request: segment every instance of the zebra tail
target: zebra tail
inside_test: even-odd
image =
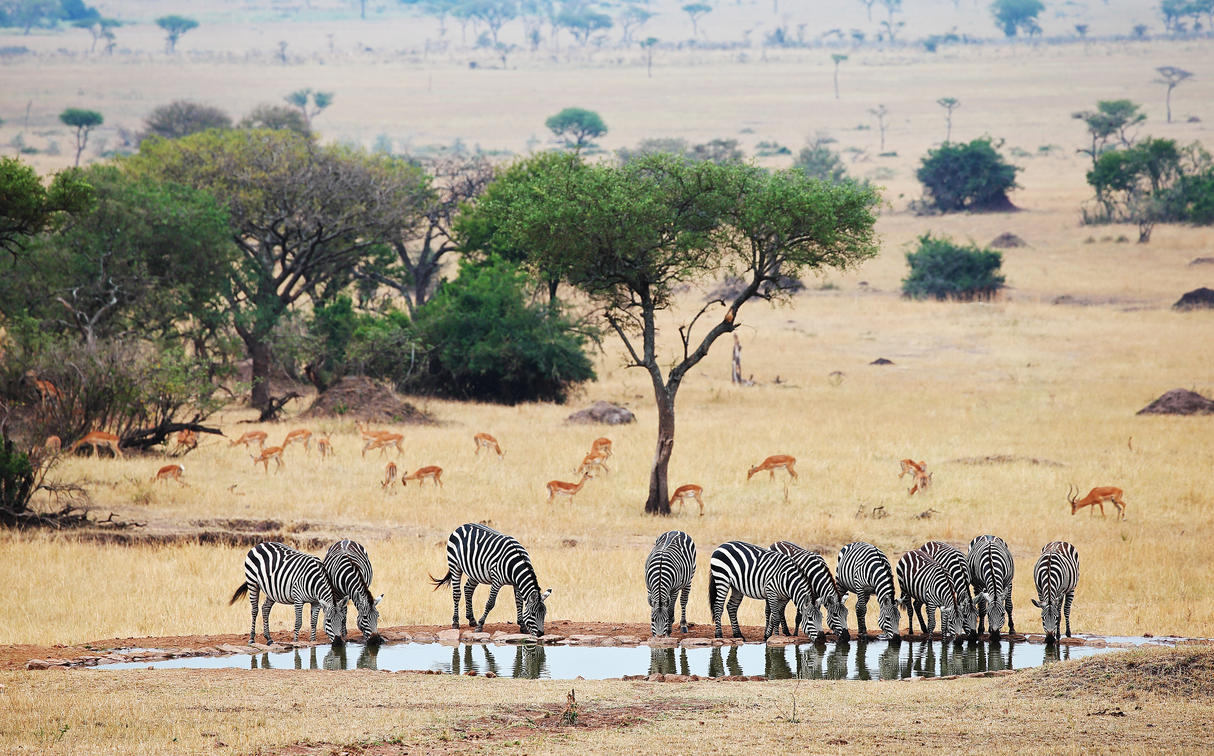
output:
[[[229,605],[233,605],[236,601],[248,592],[248,586],[247,582],[242,584],[236,591],[233,595],[229,602]]]
[[[446,584],[450,584],[452,577],[450,569],[441,579],[437,579],[430,575],[428,577],[434,586],[433,590],[437,590],[440,587]]]

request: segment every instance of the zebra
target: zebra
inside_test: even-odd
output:
[[[686,616],[686,608],[696,567],[696,550],[693,540],[684,531],[671,530],[659,536],[645,563],[645,577],[651,611],[651,635],[655,637],[671,635],[676,603],[681,593],[682,609],[680,631],[685,634],[689,631]]]
[[[379,617],[378,606],[383,598],[383,593],[374,598],[369,587],[372,577],[372,567],[367,553],[362,545],[349,539],[343,539],[331,545],[322,561],[327,576],[334,589],[337,619],[342,637],[346,637],[346,623],[347,601],[352,601],[358,611],[357,626],[367,641],[379,640],[377,628]]]
[[[940,541],[929,541],[920,548],[938,562],[945,570],[951,581],[958,598],[958,608],[961,614],[962,628],[970,641],[976,641],[978,637],[977,625],[978,621],[977,609],[970,590],[970,583],[964,554],[954,546]],[[914,610],[921,627],[925,627],[920,611],[922,604],[915,601]]]
[[[311,639],[315,642],[318,614],[323,609],[325,619],[324,630],[333,643],[342,643],[343,635],[339,632],[333,587],[325,573],[321,560],[314,556],[297,551],[282,543],[274,542],[261,542],[249,550],[244,563],[246,581],[235,592],[229,602],[232,606],[243,594],[248,593],[252,614],[249,644],[255,641],[258,601],[261,593],[266,594],[262,609],[264,635],[267,643],[272,643],[269,627],[269,616],[273,603],[293,604],[295,611],[294,642],[298,642],[303,620],[303,604],[311,604]]]
[[[526,549],[514,538],[483,525],[467,523],[456,529],[449,537],[447,544],[448,573],[440,579],[430,577],[435,589],[444,584],[451,584],[454,607],[452,627],[459,628],[459,595],[462,576],[467,576],[464,592],[466,603],[466,616],[470,625],[474,624],[478,632],[482,631],[489,612],[494,607],[498,593],[502,586],[509,585],[514,589],[517,622],[521,632],[543,636],[546,615],[545,601],[553,589],[541,592],[534,568]],[[481,618],[477,621],[473,615],[472,600],[474,589],[481,583],[490,584],[490,594]]]
[[[893,573],[889,560],[879,549],[865,542],[854,542],[844,545],[838,554],[836,578],[840,593],[844,598],[849,591],[857,595],[856,611],[859,640],[866,640],[866,609],[869,596],[876,595],[880,608],[878,622],[882,632],[881,637],[896,643],[899,639],[900,613],[895,597]]]
[[[710,559],[709,599],[717,638],[722,637],[721,616],[727,604],[734,638],[743,638],[737,619],[737,611],[744,596],[764,600],[766,605],[764,640],[770,638],[777,629],[779,617],[790,599],[795,603],[803,622],[802,629],[808,637],[818,636],[818,616],[808,581],[792,559],[784,554],[741,541],[731,541],[716,547]]]
[[[815,604],[815,614],[819,613],[821,606],[825,606],[827,613],[827,623],[840,642],[849,641],[849,634],[846,626],[847,612],[842,595],[837,584],[834,580],[823,557],[816,552],[805,549],[789,541],[779,541],[769,546],[771,550],[786,554],[791,557],[808,579]],[[800,626],[803,618],[798,614],[795,621],[795,626]],[[788,630],[785,620],[781,616],[781,626],[784,631]],[[825,635],[822,631],[816,640],[825,640]]]
[[[1015,633],[1012,597],[1012,583],[1014,575],[1014,563],[1009,549],[1002,539],[992,535],[982,535],[971,540],[967,560],[967,566],[970,580],[974,588],[978,612],[978,633],[982,634],[984,619],[989,623],[990,640],[997,641],[1000,636],[1006,610],[1009,633]]]
[[[912,633],[915,618],[912,608],[912,603],[927,605],[927,623],[923,628],[926,634],[926,639],[929,643],[935,627],[935,612],[938,607],[940,612],[942,641],[956,640],[960,644],[961,618],[958,596],[950,577],[943,566],[922,549],[904,553],[897,563],[896,573],[902,604],[906,609]]]
[[[1045,545],[1034,567],[1034,580],[1039,599],[1032,599],[1032,603],[1041,609],[1046,644],[1053,644],[1056,638],[1060,638],[1060,615],[1066,613],[1066,636],[1071,638],[1070,612],[1079,576],[1079,560],[1077,551],[1069,542],[1055,541]]]

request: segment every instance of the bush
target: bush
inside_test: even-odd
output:
[[[966,144],[954,143],[928,151],[915,175],[924,186],[926,201],[941,212],[952,212],[964,210],[1004,210],[1012,207],[1006,193],[1016,187],[1015,178],[1018,168],[1005,162],[990,138],[979,138]]]
[[[571,385],[595,378],[591,363],[583,349],[585,340],[563,316],[528,303],[525,294],[528,285],[525,275],[513,265],[496,258],[482,267],[465,266],[456,280],[443,284],[432,300],[416,313],[415,332],[424,346],[422,369],[408,381],[408,388],[456,398],[482,400],[508,404],[536,400],[565,401]]]
[[[846,170],[842,158],[827,145],[835,140],[818,137],[801,150],[792,167],[805,173],[809,177],[834,183],[838,183],[847,179]]]
[[[978,248],[975,244],[960,245],[944,237],[933,237],[930,232],[919,237],[919,250],[906,254],[911,273],[903,281],[903,296],[918,299],[933,297],[938,300],[952,299],[961,301],[986,300],[993,298],[1004,285],[1005,279],[1000,272],[1002,256],[998,251]]]

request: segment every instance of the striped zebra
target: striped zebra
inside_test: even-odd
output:
[[[328,550],[322,562],[335,594],[337,619],[342,637],[346,637],[346,625],[347,601],[353,601],[358,613],[357,625],[366,640],[378,640],[379,636],[377,630],[379,615],[377,607],[383,598],[383,593],[374,598],[369,587],[373,574],[369,556],[362,545],[349,539],[343,539],[333,544]]]
[[[769,549],[789,555],[808,579],[815,604],[815,614],[819,613],[820,607],[824,606],[827,611],[827,624],[834,633],[839,641],[846,642],[850,637],[846,626],[847,612],[843,597],[822,556],[816,552],[805,549],[794,543],[787,541],[779,541],[771,545]],[[803,621],[799,613],[795,621],[794,634]],[[786,633],[789,627],[781,616],[781,630]],[[826,634],[822,631],[816,640],[824,640]],[[817,623],[821,626],[820,614]]]
[[[854,542],[843,546],[838,555],[836,577],[840,592],[844,598],[849,591],[857,596],[856,610],[859,640],[866,640],[866,611],[869,595],[875,595],[879,603],[879,614],[878,623],[882,633],[880,637],[899,642],[900,613],[895,596],[893,572],[888,559],[879,549],[865,542]]]
[[[965,556],[960,550],[949,544],[938,541],[929,541],[920,548],[938,562],[945,570],[951,581],[958,598],[958,607],[961,613],[962,628],[970,641],[978,640],[978,612],[971,591]],[[916,602],[914,606],[915,615],[919,618],[920,627],[925,627],[920,611],[923,604]],[[913,632],[913,622],[911,628]]]
[[[1010,550],[1002,539],[992,535],[982,535],[971,541],[967,558],[967,566],[970,580],[974,588],[978,612],[978,633],[982,634],[984,621],[987,620],[991,640],[999,640],[1006,610],[1009,633],[1015,633],[1013,613],[1012,592],[1014,565]]]
[[[324,630],[333,643],[342,643],[343,635],[339,633],[333,588],[325,573],[321,560],[277,542],[261,542],[249,550],[244,563],[246,581],[235,592],[229,602],[232,606],[243,594],[248,593],[252,614],[249,643],[254,643],[259,596],[264,593],[265,599],[262,609],[264,634],[267,644],[272,642],[269,627],[269,616],[274,603],[293,604],[295,611],[294,642],[298,642],[303,620],[303,604],[311,604],[311,641],[316,639],[318,613],[323,609],[325,620]]]
[[[709,601],[712,611],[716,637],[722,637],[721,618],[727,604],[734,638],[743,638],[737,619],[737,611],[744,596],[766,601],[764,640],[774,635],[785,606],[791,599],[803,619],[802,629],[808,637],[816,637],[818,633],[818,616],[807,579],[791,558],[784,554],[740,541],[731,541],[717,547],[712,554],[710,561]]]
[[[1077,551],[1069,542],[1055,541],[1045,545],[1034,567],[1034,580],[1039,600],[1032,599],[1033,604],[1041,609],[1046,644],[1051,644],[1060,636],[1060,622],[1062,613],[1066,618],[1066,637],[1071,637],[1070,612],[1079,576],[1079,560]]]
[[[671,635],[676,603],[681,593],[682,609],[680,631],[686,635],[688,631],[686,608],[696,567],[696,550],[693,540],[684,531],[671,530],[659,536],[645,563],[645,577],[651,611],[651,635],[655,637]]]
[[[516,539],[483,525],[468,523],[459,527],[450,535],[447,545],[448,573],[440,579],[431,578],[436,589],[447,582],[451,585],[454,606],[452,628],[459,628],[459,607],[460,585],[463,576],[467,577],[464,592],[466,603],[466,616],[470,625],[475,625],[477,631],[483,631],[485,622],[496,601],[497,595],[502,586],[509,585],[514,589],[517,622],[521,632],[543,636],[546,615],[545,601],[553,589],[541,592],[534,568],[526,550]],[[479,584],[490,584],[490,594],[480,621],[475,620],[472,607],[473,592]]]
[[[912,603],[925,605],[927,610],[927,624],[923,627],[927,639],[930,643],[935,626],[935,610],[940,610],[942,640],[946,643],[951,640],[961,641],[961,615],[959,609],[959,599],[950,577],[943,566],[922,548],[903,554],[897,563],[896,574],[902,605],[906,608],[912,634],[915,618],[912,608]]]

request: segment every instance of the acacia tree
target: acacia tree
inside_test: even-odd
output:
[[[945,143],[947,144],[951,138],[951,125],[953,112],[961,106],[960,102],[957,98],[951,97],[944,97],[937,100],[937,104],[946,109],[946,136]]]
[[[1014,37],[1021,31],[1031,34],[1041,30],[1036,21],[1037,16],[1044,8],[1044,4],[1039,0],[994,0],[990,7],[996,25],[1000,27],[1007,37]]]
[[[181,36],[199,25],[198,20],[174,14],[157,18],[155,24],[166,32],[166,52],[170,54],[174,53],[176,44]]]
[[[229,304],[234,314],[234,327],[252,359],[252,405],[273,415],[268,380],[271,364],[270,334],[288,310],[304,295],[318,301],[334,279],[348,276],[366,252],[400,235],[404,227],[414,223],[430,195],[424,171],[406,161],[338,146],[322,146],[289,130],[207,131],[171,141],[152,139],[142,143],[140,153],[129,160],[136,171],[209,191],[227,204],[231,236],[240,252],[240,262],[232,268]]]
[[[705,357],[717,338],[738,328],[737,311],[750,299],[778,297],[789,277],[824,266],[845,268],[876,253],[873,211],[879,199],[872,189],[854,184],[825,184],[792,170],[773,173],[742,163],[687,162],[668,155],[650,155],[619,167],[583,164],[576,155],[534,157],[524,180],[482,199],[477,209],[500,220],[500,233],[529,253],[532,266],[557,274],[600,306],[607,324],[623,343],[629,364],[649,373],[658,410],[658,432],[645,512],[669,515],[668,468],[674,444],[676,395],[688,372]],[[671,358],[658,342],[658,317],[672,305],[673,292],[680,283],[725,273],[743,278],[745,286],[731,301],[717,300],[679,327],[679,352]],[[702,333],[696,333],[697,324],[713,305],[723,307],[723,316]]]
[[[1090,155],[1094,166],[1115,136],[1123,148],[1132,147],[1136,135],[1129,133],[1130,129],[1144,122],[1147,116],[1139,111],[1140,106],[1127,99],[1108,101],[1098,101],[1096,110],[1073,112],[1072,117],[1085,123],[1092,141],[1090,148],[1078,149],[1078,153]]]
[[[93,203],[93,189],[81,176],[81,172],[71,168],[57,174],[46,187],[34,169],[16,158],[0,157],[0,248],[16,258],[29,238],[59,223],[67,214],[85,211]]]
[[[334,97],[334,92],[313,91],[310,87],[292,92],[284,97],[285,101],[298,109],[302,117],[306,131],[310,131],[313,118],[332,104]],[[309,98],[312,102],[309,107]]]
[[[95,128],[103,123],[103,116],[99,112],[85,109],[73,108],[67,108],[58,116],[61,122],[76,129],[76,148],[75,165],[78,166],[80,157],[87,144],[88,135]]]
[[[840,63],[848,60],[849,55],[838,53],[832,53],[831,57],[834,64],[833,80],[834,84],[834,96],[836,100],[839,99],[838,75]]]
[[[1166,122],[1171,123],[1172,114],[1170,100],[1171,94],[1174,88],[1187,79],[1193,76],[1191,72],[1172,66],[1163,66],[1156,69],[1161,77],[1155,81],[1166,85]]]
[[[597,112],[582,108],[568,107],[548,118],[545,124],[556,138],[563,140],[567,147],[577,153],[584,147],[593,145],[593,140],[607,133],[608,129]]]
[[[699,37],[698,26],[699,19],[713,10],[712,6],[702,2],[696,2],[683,5],[682,8],[688,15],[693,27],[693,39]]]

